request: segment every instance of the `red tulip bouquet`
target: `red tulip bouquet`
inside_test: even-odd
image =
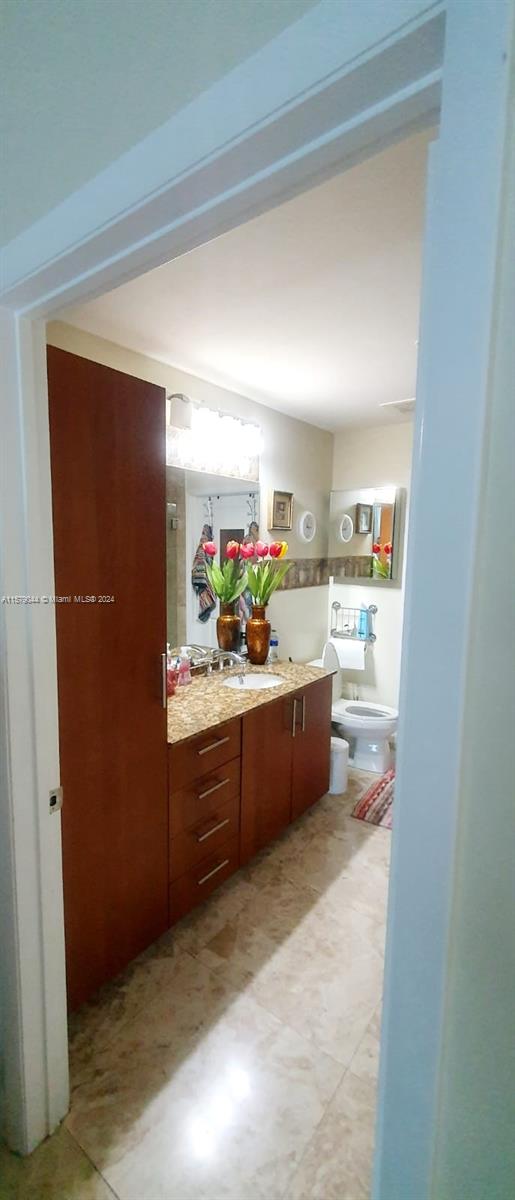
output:
[[[373,577],[378,578],[391,579],[391,574],[392,553],[393,548],[391,543],[386,543],[382,546],[379,542],[375,542],[372,547],[373,556],[372,563],[372,573]]]
[[[291,562],[278,562],[285,557],[288,550],[288,544],[284,541],[271,543],[270,546],[261,541],[241,546],[241,554],[248,559],[255,558],[259,561],[254,565],[249,565],[247,572],[249,590],[252,596],[254,604],[258,606],[267,606],[271,596],[283,580],[291,566]]]
[[[226,558],[222,567],[212,561],[217,552],[217,548],[214,542],[205,542],[204,547],[204,553],[211,561],[206,561],[206,569],[210,585],[213,592],[223,604],[234,604],[247,586],[247,572],[240,557],[247,557],[241,553],[246,548],[235,541],[228,541],[226,548]]]
[[[271,626],[266,617],[266,606],[271,596],[283,580],[292,564],[278,561],[285,558],[288,548],[287,542],[273,542],[270,546],[259,540],[241,547],[243,557],[255,562],[249,564],[247,571],[247,585],[252,597],[252,617],[247,621],[246,632],[248,656],[251,663],[262,666],[267,660],[269,649]]]
[[[238,542],[231,540],[227,544],[225,553],[226,557],[222,567],[212,561],[218,549],[214,542],[206,542],[203,547],[206,558],[206,571],[212,591],[220,600],[220,614],[217,619],[217,636],[218,644],[221,649],[237,652],[240,646],[241,626],[240,616],[235,611],[236,602],[247,586],[247,572],[240,557],[241,548]]]

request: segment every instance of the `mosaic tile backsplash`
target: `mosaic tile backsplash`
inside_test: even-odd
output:
[[[325,558],[305,558],[292,560],[292,565],[278,591],[325,585],[329,583],[329,560]]]

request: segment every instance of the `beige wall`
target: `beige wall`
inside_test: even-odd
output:
[[[268,614],[273,627],[279,633],[279,658],[286,660],[291,657],[293,661],[307,662],[319,657],[327,636],[328,586],[318,586],[278,592],[273,595],[269,605]]]
[[[315,512],[318,522],[318,532],[314,540],[307,545],[301,541],[294,530],[287,535],[290,557],[321,557],[327,554],[328,513],[333,450],[333,435],[167,365],[60,322],[51,322],[47,329],[47,339],[50,344],[163,386],[168,393],[178,391],[218,409],[255,421],[261,426],[264,446],[260,461],[261,529],[266,530],[270,491],[275,488],[294,492],[294,521],[305,507]],[[327,587],[313,587],[283,593],[273,599],[270,610],[271,619],[279,634],[281,655],[302,661],[318,656],[325,636],[327,617]]]
[[[0,218],[0,244],[8,241],[92,177],[311,8],[317,0],[44,0],[0,0],[2,31],[0,38],[1,119],[0,134],[4,164]]]
[[[406,548],[403,544],[401,586],[353,583],[331,585],[330,601],[337,600],[344,605],[359,607],[361,603],[378,605],[378,612],[375,621],[376,643],[367,649],[365,672],[346,672],[348,695],[353,685],[357,686],[360,698],[396,707],[398,703],[400,670]],[[333,488],[344,490],[363,487],[377,487],[394,484],[405,488],[409,497],[413,429],[410,421],[400,421],[395,425],[345,430],[335,435],[332,484]]]

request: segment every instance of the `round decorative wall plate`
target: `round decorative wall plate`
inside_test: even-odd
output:
[[[340,540],[345,543],[349,542],[353,536],[354,530],[353,521],[349,514],[345,514],[340,522],[339,533]]]
[[[304,511],[299,518],[299,536],[303,541],[308,543],[312,541],[315,536],[317,529],[317,523],[315,515],[310,511]]]

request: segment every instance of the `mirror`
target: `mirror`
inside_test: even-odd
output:
[[[337,580],[361,582],[394,583],[400,578],[401,504],[401,489],[393,487],[382,487],[330,492],[329,572]]]
[[[218,549],[217,561],[223,560],[223,549],[229,540],[245,541],[259,539],[260,496],[258,483],[183,469],[167,465],[166,471],[167,493],[166,534],[167,558],[167,640],[173,648],[186,644],[213,648],[217,646],[216,623],[219,607],[210,595],[203,563],[202,543],[213,539]],[[248,605],[248,598],[245,594],[239,601],[243,612]]]

